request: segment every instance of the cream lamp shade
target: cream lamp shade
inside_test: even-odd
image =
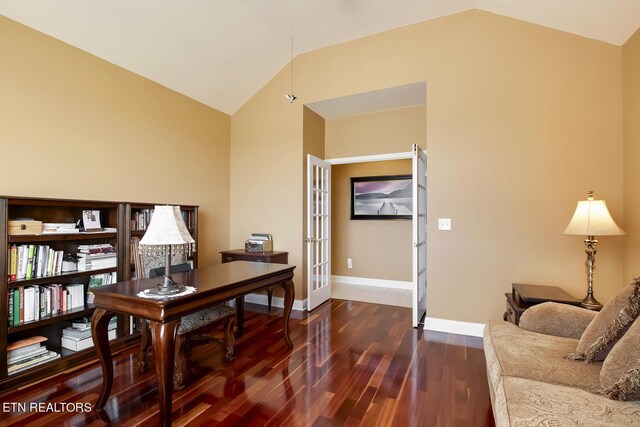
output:
[[[590,200],[578,201],[577,207],[573,216],[563,233],[569,235],[595,236],[618,235],[624,235],[625,233],[615,222],[608,210],[604,200],[593,200],[592,195]]]
[[[195,241],[190,234],[184,222],[179,206],[160,205],[156,205],[149,225],[144,235],[138,244],[148,246],[175,245],[194,244]]]

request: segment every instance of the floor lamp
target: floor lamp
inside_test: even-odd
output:
[[[581,302],[581,306],[593,310],[599,310],[602,306],[593,295],[593,277],[595,266],[596,247],[597,243],[596,236],[619,235],[625,235],[624,231],[616,224],[608,210],[604,200],[594,200],[593,190],[587,193],[587,200],[579,201],[574,214],[569,224],[562,234],[586,236],[585,242],[585,250],[587,257],[585,264],[586,268],[588,285],[586,297]]]

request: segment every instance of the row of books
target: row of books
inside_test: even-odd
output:
[[[70,350],[77,351],[83,350],[94,346],[91,331],[91,317],[86,317],[72,321],[72,326],[62,330],[61,345],[62,347]],[[117,317],[115,315],[110,321],[108,325],[108,339],[111,340],[116,338]]]
[[[146,230],[153,216],[154,209],[141,209],[132,213],[130,224],[131,230]],[[194,228],[194,211],[181,211],[182,216],[187,228]]]
[[[50,351],[43,343],[48,339],[42,336],[36,336],[24,339],[8,344],[7,349],[7,369],[9,376],[25,370],[50,361],[59,358],[60,354],[54,351]]]
[[[61,313],[77,307],[84,307],[84,285],[80,283],[67,285],[55,284],[37,286],[37,285],[25,287],[21,286],[8,292],[8,322],[9,326],[16,326],[26,322],[37,321],[42,318]]]
[[[78,262],[77,267],[79,271],[84,271],[100,269],[115,268],[117,265],[117,255],[112,245],[110,244],[94,244],[92,245],[79,245],[77,254]]]
[[[117,275],[115,271],[111,273],[107,273],[92,275],[89,279],[88,285],[86,302],[89,304],[93,304],[94,299],[94,295],[92,291],[92,288],[98,287],[118,282],[117,281]]]
[[[47,245],[12,245],[9,250],[8,271],[9,281],[13,281],[57,275],[66,270],[63,260],[64,256],[64,251],[57,251]]]

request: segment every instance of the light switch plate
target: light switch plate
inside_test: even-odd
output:
[[[451,218],[439,218],[438,221],[438,230],[451,230]]]

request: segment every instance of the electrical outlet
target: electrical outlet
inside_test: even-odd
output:
[[[352,260],[353,259],[349,258],[347,260],[347,265],[348,269],[352,269]]]
[[[450,230],[452,229],[451,222],[451,218],[438,218],[438,230]]]

